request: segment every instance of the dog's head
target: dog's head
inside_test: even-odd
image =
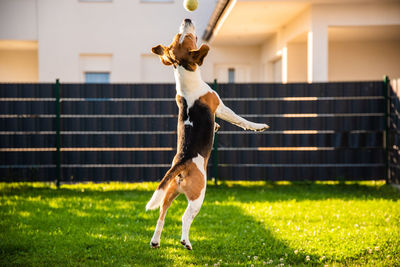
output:
[[[204,44],[197,50],[197,37],[195,34],[195,29],[194,25],[190,19],[185,19],[182,23],[178,34],[176,34],[172,42],[168,47],[161,45],[156,46],[152,48],[152,52],[160,57],[161,62],[166,65],[172,65],[176,68],[179,66],[185,67],[184,68],[189,71],[195,71],[197,67],[202,65],[203,61],[209,50],[209,46]]]

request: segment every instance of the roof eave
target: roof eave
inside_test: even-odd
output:
[[[232,0],[218,0],[218,1],[214,10],[210,18],[207,26],[202,37],[203,41],[209,42],[212,38],[214,34],[214,32],[224,13],[227,9],[229,5]]]

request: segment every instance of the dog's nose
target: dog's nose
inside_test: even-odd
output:
[[[185,21],[184,19],[185,24],[191,24],[192,23],[191,19],[186,18]]]

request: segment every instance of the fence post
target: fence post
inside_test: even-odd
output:
[[[61,173],[61,138],[60,133],[61,123],[60,112],[61,114],[60,95],[60,84],[59,79],[56,79],[55,90],[56,101],[55,103],[56,119],[55,123],[56,137],[56,185],[58,189],[60,187]]]
[[[212,150],[213,164],[212,175],[214,179],[215,183],[215,185],[217,185],[218,173],[218,136],[216,131],[214,134],[213,152]],[[218,90],[218,88],[217,79],[214,79],[213,88],[213,90],[217,92]],[[217,118],[215,118],[215,122],[217,123]]]
[[[385,170],[386,182],[387,184],[391,182],[390,161],[390,150],[389,152],[390,144],[389,140],[390,122],[391,118],[390,117],[391,102],[390,93],[390,81],[388,76],[384,76],[384,86],[385,108],[385,124],[384,139],[385,161]]]

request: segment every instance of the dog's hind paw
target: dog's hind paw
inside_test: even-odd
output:
[[[155,242],[150,242],[150,247],[153,248],[159,248],[160,246],[160,244]]]
[[[186,249],[191,250],[192,250],[192,246],[191,246],[190,242],[187,242],[184,240],[179,241],[181,242],[181,243]]]

